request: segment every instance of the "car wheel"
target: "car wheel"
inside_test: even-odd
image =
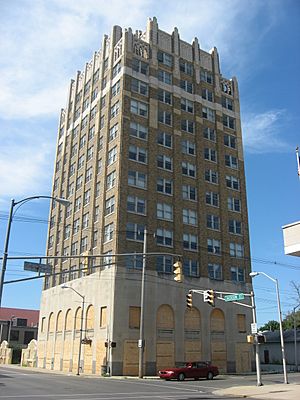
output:
[[[212,380],[214,376],[212,372],[210,370],[207,375],[207,379],[210,380]]]
[[[180,373],[178,376],[178,380],[180,381],[184,381],[185,377],[184,373]]]
[[[194,380],[199,380],[199,377],[195,377]]]

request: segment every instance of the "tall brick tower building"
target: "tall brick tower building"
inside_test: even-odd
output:
[[[54,202],[51,207],[47,254],[67,257],[53,260],[54,271],[62,273],[46,280],[42,296],[39,335],[39,366],[66,371],[76,371],[79,351],[81,355],[80,367],[83,371],[99,374],[107,365],[111,374],[137,374],[140,313],[142,254],[144,237],[147,228],[147,248],[144,313],[145,339],[144,367],[146,374],[155,374],[158,369],[188,360],[210,360],[226,372],[251,370],[250,348],[246,341],[246,334],[250,327],[251,317],[250,309],[216,299],[214,309],[204,303],[201,295],[193,295],[193,310],[186,310],[186,294],[191,289],[212,289],[218,291],[250,293],[251,289],[249,238],[238,85],[235,78],[229,79],[222,77],[217,49],[207,52],[201,49],[196,37],[191,44],[180,39],[177,28],[170,34],[159,29],[156,18],[148,20],[145,33],[114,26],[110,37],[104,37],[101,49],[70,84],[67,105],[61,112],[52,195],[67,198],[71,203],[67,210]],[[173,264],[179,257],[183,263],[184,283],[176,283],[173,278]],[[79,346],[81,316],[83,316],[84,342],[80,351]]]

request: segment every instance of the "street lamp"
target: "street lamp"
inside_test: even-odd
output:
[[[298,372],[298,365],[297,348],[297,333],[296,316],[296,309],[300,307],[300,304],[299,304],[293,308],[293,313],[294,331],[294,346],[295,368],[296,372]]]
[[[277,302],[278,308],[279,321],[280,331],[281,346],[282,356],[283,367],[284,377],[284,384],[288,384],[287,370],[286,367],[285,349],[283,337],[282,318],[281,306],[280,304],[279,289],[278,280],[271,277],[265,273],[263,272],[252,272],[248,275],[253,278],[261,274],[265,276],[269,279],[275,283],[276,287]]]
[[[85,296],[81,294],[76,290],[72,287],[68,286],[64,284],[64,285],[61,286],[62,289],[70,289],[72,290],[78,295],[82,298],[82,302],[81,319],[80,332],[79,345],[79,349],[77,367],[77,375],[80,375],[80,364],[81,354],[82,340],[83,326],[84,314],[84,310]]]
[[[42,198],[51,199],[65,206],[69,205],[70,203],[69,201],[63,198],[59,198],[50,196],[44,196],[40,195],[42,196],[32,196],[21,200],[16,202],[13,198],[11,201],[11,203],[8,221],[6,234],[4,248],[2,266],[0,280],[0,308],[1,306],[2,299],[4,280],[7,263],[8,253],[8,249],[10,234],[11,226],[14,214],[13,213],[14,207],[19,204],[18,208],[25,203],[32,200]]]

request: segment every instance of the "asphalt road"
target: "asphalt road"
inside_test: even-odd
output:
[[[18,400],[22,399],[35,400],[127,400],[141,399],[178,400],[213,399],[225,399],[212,393],[219,389],[242,385],[255,385],[256,381],[256,376],[220,376],[211,381],[203,380],[195,381],[193,380],[181,382],[175,381],[165,381],[157,379],[143,379],[143,380],[128,378],[105,378],[86,376],[79,376],[58,374],[51,372],[41,372],[24,368],[0,366],[0,400]],[[268,375],[263,377],[263,380],[276,383],[284,381],[282,375]],[[288,377],[290,381],[299,381],[300,374],[292,374]]]

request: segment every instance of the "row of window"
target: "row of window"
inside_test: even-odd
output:
[[[147,103],[132,99],[130,102],[130,109],[131,113],[147,118],[148,116],[149,107]],[[172,127],[172,112],[165,110],[158,110],[158,122]],[[215,110],[208,107],[202,106],[202,118],[214,123],[216,119]],[[181,129],[190,133],[194,133],[195,129],[195,122],[186,119],[181,121]],[[233,117],[223,114],[222,120],[224,126],[235,130],[235,120]],[[119,107],[118,102],[111,107],[111,118],[118,114],[116,114],[114,109],[117,105]]]

